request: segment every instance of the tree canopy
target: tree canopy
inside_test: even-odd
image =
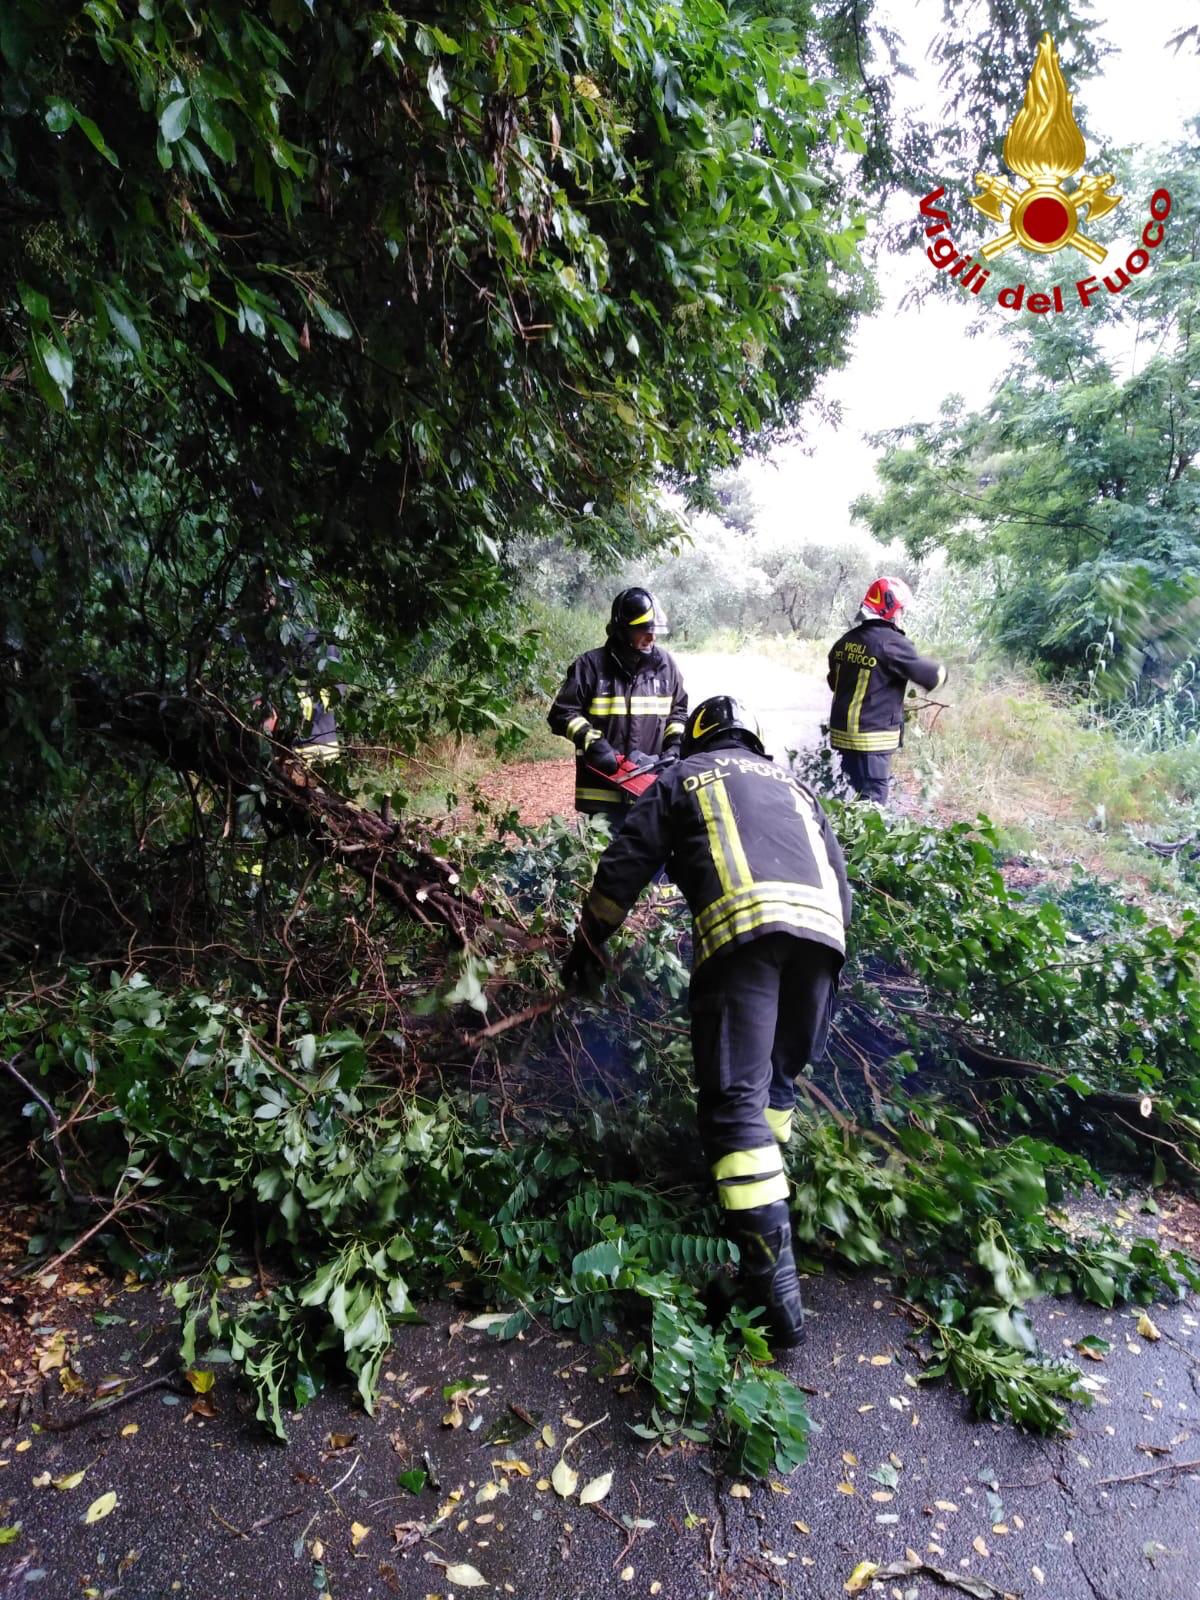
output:
[[[790,423],[822,370],[840,358],[859,292],[861,220],[844,176],[861,141],[853,91],[830,76],[812,15],[735,14],[724,5],[482,4],[435,22],[382,8],[213,4],[198,12],[174,0],[76,6],[19,0],[0,21],[3,262],[0,266],[0,435],[9,469],[1,495],[8,567],[4,677],[10,720],[68,736],[72,675],[97,667],[138,688],[181,689],[200,675],[247,708],[246,597],[258,561],[300,584],[295,606],[348,638],[341,676],[375,686],[377,718],[413,736],[453,704],[461,727],[493,720],[521,662],[507,620],[509,540],[552,519],[582,543],[605,543],[613,515],[636,540],[655,537],[652,487],[660,474],[691,481]],[[443,693],[429,693],[429,664],[440,657]]]

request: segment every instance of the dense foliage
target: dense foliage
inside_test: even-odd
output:
[[[342,719],[365,740],[411,744],[430,728],[480,729],[500,722],[534,652],[512,615],[511,540],[552,524],[583,545],[609,543],[615,517],[629,553],[661,534],[651,488],[660,472],[687,483],[790,424],[821,371],[840,358],[860,289],[852,157],[860,139],[852,89],[834,77],[814,13],[735,15],[718,1],[622,8],[565,0],[412,19],[389,8],[148,4],[16,2],[0,22],[0,229],[0,422],[4,640],[0,658],[9,754],[5,806],[26,817],[48,797],[74,807],[98,744],[77,734],[81,677],[103,732],[105,693],[214,694],[246,720],[269,692],[286,738],[300,726],[295,682],[315,670],[296,645],[314,631],[342,646],[338,681],[354,687]],[[275,573],[294,581],[273,613],[267,595]]]
[[[687,1033],[669,1019],[686,986],[678,915],[658,900],[622,935],[609,1003],[527,1007],[548,983],[545,929],[570,917],[603,835],[554,826],[508,850],[481,845],[481,883],[494,908],[526,931],[525,949],[484,937],[447,979],[429,942],[380,942],[362,911],[352,938],[361,964],[348,991],[275,999],[247,985],[172,993],[137,971],[100,986],[76,973],[11,1005],[3,1034],[61,1221],[39,1248],[71,1243],[69,1202],[104,1206],[102,1235],[119,1264],[148,1276],[208,1262],[178,1288],[189,1360],[202,1334],[230,1349],[258,1394],[260,1417],[273,1428],[343,1364],[370,1406],[392,1321],[449,1284],[504,1337],[536,1321],[611,1345],[651,1386],[650,1436],[723,1439],[748,1471],[785,1470],[802,1458],[806,1428],[801,1398],[768,1364],[751,1316],[706,1317],[702,1294],[730,1257],[694,1147]],[[1018,901],[1005,887],[988,830],[885,827],[876,811],[833,803],[860,902],[829,1066],[800,1089],[811,1105],[788,1152],[798,1233],[814,1254],[891,1271],[930,1347],[929,1377],[947,1371],[982,1412],[1048,1430],[1064,1422],[1064,1402],[1088,1397],[1074,1367],[1043,1355],[1023,1308],[1037,1293],[1074,1291],[1102,1305],[1172,1293],[1177,1278],[1200,1283],[1183,1256],[1066,1227],[1055,1206],[1114,1162],[1161,1178],[1200,1171],[1200,920],[1169,933],[1123,905]],[[254,1238],[283,1275],[269,1301],[241,1302],[222,1282]],[[281,922],[287,945],[327,947],[323,919],[346,919],[345,899],[294,900]],[[279,947],[269,930],[257,957],[267,978]],[[514,1092],[522,1106],[520,1138],[504,1131]],[[492,1034],[466,1031],[499,1012]],[[481,1049],[489,1067],[469,1086]]]

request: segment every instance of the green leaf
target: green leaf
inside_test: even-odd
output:
[[[51,310],[49,301],[45,295],[24,282],[19,285],[19,292],[22,305],[34,321],[46,323],[51,322]]]
[[[95,122],[75,110],[74,117],[75,123],[85,135],[96,150],[114,167],[119,167],[118,158],[105,141],[99,128]]]
[[[135,324],[128,315],[124,312],[110,299],[106,298],[103,303],[107,314],[114,329],[123,342],[135,353],[140,354],[142,347],[141,337]]]
[[[75,117],[75,109],[70,103],[60,97],[53,97],[49,100],[45,120],[47,126],[52,133],[65,133],[73,124]]]
[[[353,335],[353,328],[347,319],[339,312],[318,296],[313,296],[312,300],[319,319],[328,332],[341,339],[350,339]]]
[[[188,96],[180,96],[167,103],[159,116],[159,128],[165,142],[171,144],[182,138],[190,123],[192,103]]]
[[[233,163],[236,157],[236,146],[232,135],[224,124],[198,112],[198,117],[201,135],[207,145],[218,158],[227,163]]]

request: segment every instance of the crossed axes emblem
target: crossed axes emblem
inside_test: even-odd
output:
[[[1111,173],[1085,179],[1070,194],[1057,182],[1035,184],[1023,192],[1016,191],[1006,180],[981,172],[975,176],[981,192],[969,198],[972,206],[995,222],[1005,222],[1004,208],[1009,208],[1008,231],[982,244],[980,254],[991,260],[1018,242],[1035,253],[1048,254],[1069,244],[1097,264],[1105,259],[1107,248],[1085,235],[1080,228],[1081,214],[1086,207],[1089,222],[1105,216],[1119,205],[1123,196],[1109,193],[1116,176]]]

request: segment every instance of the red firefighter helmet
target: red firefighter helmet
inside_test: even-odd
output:
[[[887,621],[894,621],[914,601],[911,589],[903,579],[892,576],[882,576],[873,581],[864,597],[860,609],[864,612]]]

